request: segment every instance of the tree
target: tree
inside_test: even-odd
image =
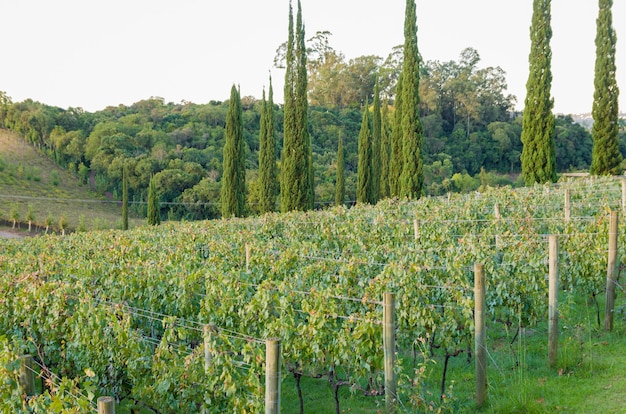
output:
[[[54,223],[54,219],[51,212],[49,212],[45,220],[46,229],[45,230],[45,234],[48,234],[49,229],[52,224]]]
[[[594,83],[595,88],[592,114],[594,121],[592,129],[593,147],[592,153],[591,174],[598,175],[616,175],[622,172],[620,167],[622,159],[619,147],[619,113],[618,102],[619,90],[616,79],[616,35],[612,23],[612,0],[599,0],[599,14],[597,21],[595,74]]]
[[[423,131],[419,115],[419,56],[417,40],[416,11],[415,0],[406,0],[404,57],[402,73],[402,123],[400,127],[402,131],[402,153],[403,157],[402,172],[400,178],[399,195],[408,199],[421,197],[424,178],[423,177],[422,145]]]
[[[220,192],[222,216],[226,218],[233,217],[243,217],[245,210],[246,191],[245,188],[245,156],[243,132],[243,119],[240,95],[235,85],[232,85],[226,124],[226,140],[223,151],[223,171],[221,192]]]
[[[13,204],[10,211],[10,216],[13,223],[12,224],[12,229],[15,229],[17,223],[20,218],[19,210],[17,204]]]
[[[307,210],[313,207],[312,168],[312,155],[310,137],[308,133],[307,102],[306,52],[300,0],[298,2],[298,11],[295,32],[293,22],[293,11],[291,3],[289,9],[289,30],[286,57],[286,66],[284,92],[284,139],[282,157],[281,202],[281,208],[283,212],[294,210]]]
[[[59,219],[59,224],[58,222],[59,229],[60,229],[63,236],[64,236],[67,228],[68,224],[66,217],[63,215],[61,215]]]
[[[396,99],[394,103],[394,113],[393,126],[391,136],[391,153],[389,173],[388,177],[389,195],[392,197],[398,197],[400,194],[400,178],[403,166],[402,137],[402,120],[403,104],[402,100],[403,78],[401,74],[397,82],[397,86]]]
[[[274,211],[276,198],[278,194],[276,163],[276,143],[275,134],[272,81],[270,76],[269,97],[269,102],[265,98],[265,91],[263,91],[263,96],[260,126],[260,135],[259,140],[260,144],[259,155],[259,176],[258,180],[259,194],[259,212],[264,213]]]
[[[381,112],[380,89],[378,77],[376,77],[376,80],[374,92],[373,113],[372,122],[372,146],[371,150],[372,154],[371,161],[372,171],[371,175],[372,183],[372,194],[371,202],[374,204],[381,198],[381,176],[382,162],[381,155],[382,137]]]
[[[7,92],[0,91],[0,128],[6,128],[5,119],[6,118],[9,110],[9,108],[12,104],[11,96],[10,98],[6,93]]]
[[[345,196],[345,178],[344,174],[345,166],[344,156],[343,141],[341,134],[339,134],[338,142],[337,157],[337,163],[335,191],[335,205],[339,206],[344,204]]]
[[[555,120],[552,112],[553,106],[553,100],[551,96],[551,84],[552,80],[551,65],[552,54],[550,44],[552,35],[551,22],[551,0],[533,0],[533,13],[531,29],[531,50],[529,58],[529,75],[526,86],[527,91],[522,124],[522,133],[521,138],[523,145],[521,160],[522,166],[522,172],[526,185],[556,181],[556,165],[554,137],[555,127]]]
[[[305,145],[306,175],[305,173],[306,183],[303,190],[306,194],[306,209],[313,209],[315,197],[315,184],[313,166],[312,143],[311,137],[309,133],[308,116],[308,83],[307,60],[307,50],[305,42],[305,29],[303,21],[301,4],[298,0],[298,10],[296,24],[296,41],[297,45],[296,50],[297,65],[296,94],[297,109],[296,111],[298,132],[303,138]]]
[[[122,230],[128,230],[128,202],[129,204],[128,195],[128,167],[125,163],[123,167],[122,178]]]
[[[381,149],[380,153],[381,163],[380,186],[380,198],[386,198],[390,196],[389,181],[389,175],[391,156],[391,136],[388,124],[389,112],[388,103],[386,100],[382,106],[381,123]]]
[[[159,197],[157,191],[154,176],[150,180],[148,188],[148,205],[147,218],[148,224],[152,226],[156,226],[160,224],[160,216]]]
[[[358,143],[358,153],[357,182],[356,199],[357,203],[372,203],[373,196],[372,161],[372,128],[369,114],[369,110],[367,102],[364,107],[361,126]]]
[[[26,219],[28,222],[28,231],[30,234],[32,227],[32,223],[35,219],[35,212],[34,214],[33,206],[29,204],[28,207],[26,218]]]

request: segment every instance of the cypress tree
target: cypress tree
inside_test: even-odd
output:
[[[222,216],[226,218],[233,217],[243,217],[245,208],[245,156],[243,132],[243,119],[240,95],[235,85],[232,85],[229,106],[226,121],[226,138],[223,153],[223,173],[221,187],[221,208]]]
[[[619,91],[616,79],[616,34],[612,24],[612,0],[599,0],[599,13],[597,21],[595,74],[594,81],[595,90],[592,111],[593,120],[592,135],[593,141],[592,160],[590,172],[595,175],[616,175],[622,172],[620,167],[622,158],[619,148],[619,112],[618,103]]]
[[[155,181],[153,176],[150,180],[148,190],[147,220],[149,225],[155,226],[160,224],[160,210],[158,196]]]
[[[281,201],[281,208],[283,212],[294,210],[306,210],[313,207],[314,198],[312,160],[312,148],[308,131],[308,121],[307,80],[305,35],[300,2],[298,0],[298,10],[295,35],[293,25],[293,11],[291,3],[289,9],[289,32],[287,45],[285,83],[284,88],[284,139],[282,157]]]
[[[396,96],[394,104],[394,115],[392,132],[391,137],[391,152],[390,165],[388,179],[389,192],[391,197],[398,197],[400,194],[400,176],[402,172],[403,163],[402,142],[402,130],[401,126],[402,122],[402,91],[403,79],[401,74],[398,79],[396,90]]]
[[[276,163],[276,148],[273,101],[273,92],[272,83],[270,77],[269,96],[269,103],[265,98],[265,91],[263,91],[263,96],[262,109],[260,123],[260,136],[259,140],[260,144],[259,155],[259,186],[260,190],[259,203],[259,211],[262,213],[270,212],[275,210],[275,201],[278,194]]]
[[[380,198],[386,198],[390,196],[389,183],[389,175],[391,156],[391,137],[388,125],[389,110],[388,109],[388,103],[385,101],[382,107],[381,122],[381,164],[380,187]]]
[[[551,0],[533,0],[533,13],[531,29],[531,51],[529,57],[529,75],[526,86],[527,90],[522,125],[522,133],[521,138],[523,145],[521,158],[522,172],[526,185],[556,181],[556,160],[554,139],[555,127],[555,120],[552,112],[553,106],[553,100],[551,96],[551,85],[552,81],[551,64],[552,55],[550,41],[552,36],[551,21]]]
[[[343,140],[340,132],[339,137],[337,155],[337,173],[335,191],[335,205],[339,206],[344,204],[345,196],[345,179],[344,174],[345,164],[344,157]]]
[[[372,186],[373,182],[372,177],[372,150],[371,146],[372,134],[371,130],[372,128],[369,113],[368,103],[366,102],[364,109],[358,141],[358,153],[357,180],[356,203],[372,203]]]
[[[374,204],[381,198],[381,168],[382,170],[381,149],[382,134],[381,115],[380,89],[378,75],[376,79],[374,94],[372,125],[372,155],[371,159],[372,171],[372,197],[371,201]]]
[[[298,128],[305,144],[306,166],[306,182],[304,190],[308,195],[306,209],[314,209],[315,192],[312,146],[312,138],[308,130],[308,83],[307,60],[307,51],[305,41],[305,27],[303,21],[301,4],[300,0],[298,0],[298,11],[296,25],[296,34],[297,46],[296,51],[298,62],[298,71],[296,93],[296,98],[298,102],[298,111],[297,116]]]
[[[124,162],[122,173],[122,230],[128,230],[128,202],[129,204],[128,195],[128,166]]]
[[[284,123],[283,127],[284,133],[281,165],[282,169],[281,180],[281,211],[286,212],[296,208],[297,193],[297,180],[296,175],[298,171],[295,158],[296,154],[295,149],[295,132],[296,128],[295,113],[295,77],[294,73],[295,69],[294,64],[294,28],[292,3],[290,1],[289,8],[288,35],[287,47],[285,59],[286,68],[285,72],[284,91]]]
[[[419,101],[419,55],[417,41],[416,10],[415,0],[406,0],[405,27],[405,38],[402,74],[403,78],[402,91],[402,151],[403,159],[402,172],[400,178],[400,197],[417,198],[421,197],[423,182],[422,139],[423,131],[418,111]]]

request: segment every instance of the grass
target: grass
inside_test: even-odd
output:
[[[399,408],[398,412],[437,412],[438,405],[443,412],[464,413],[624,413],[626,404],[626,318],[623,314],[616,313],[614,332],[606,332],[597,325],[595,309],[582,298],[571,299],[562,291],[559,307],[559,358],[557,366],[550,368],[547,362],[547,322],[527,329],[513,340],[517,328],[507,328],[500,322],[488,322],[488,386],[486,403],[480,408],[475,406],[474,358],[469,361],[465,353],[451,359],[447,376],[448,403],[439,406],[439,390],[444,359],[439,355],[434,356],[434,364],[429,366],[427,380],[422,383],[422,395],[429,396],[433,403],[434,410],[425,407],[420,411]],[[327,379],[302,378],[305,412],[335,413],[333,388]],[[344,386],[340,393],[341,413],[385,413],[384,397],[367,397]],[[283,374],[282,393],[282,413],[299,413],[299,404],[293,377]],[[403,371],[410,371],[411,357],[400,349],[404,357]],[[617,309],[626,303],[626,298],[618,296]]]
[[[81,217],[87,230],[94,229],[117,228],[121,227],[121,205],[109,202],[91,190],[88,185],[81,182],[78,176],[58,166],[46,156],[37,152],[35,148],[27,144],[15,134],[9,131],[0,129],[0,189],[0,222],[4,221],[2,230],[12,229],[11,210],[17,205],[20,223],[17,231],[24,235],[29,232],[26,218],[29,206],[33,209],[35,229],[41,232],[45,227],[46,218],[51,215],[53,223],[52,227],[58,231],[59,221],[64,216],[71,231],[81,226]],[[130,226],[140,225],[143,221],[139,219],[131,219]]]

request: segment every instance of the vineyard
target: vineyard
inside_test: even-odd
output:
[[[0,401],[4,412],[96,412],[97,396],[114,396],[118,412],[174,413],[209,412],[258,413],[267,408],[266,351],[271,340],[280,342],[279,385],[275,392],[292,394],[297,401],[278,403],[309,412],[341,412],[341,388],[363,398],[371,413],[384,412],[389,384],[385,371],[383,300],[393,293],[395,355],[393,409],[399,412],[447,412],[475,406],[476,402],[450,398],[449,361],[463,358],[468,361],[463,379],[474,381],[475,335],[475,264],[482,265],[486,282],[484,312],[488,329],[506,332],[508,342],[520,341],[529,330],[543,334],[549,314],[549,235],[558,241],[558,310],[566,325],[576,326],[571,304],[584,297],[598,325],[604,319],[611,211],[622,210],[622,182],[608,178],[575,180],[554,185],[519,189],[489,189],[484,192],[403,202],[388,199],[374,206],[338,207],[319,212],[271,214],[255,218],[167,224],[157,227],[40,237],[18,241],[0,241]],[[25,398],[20,383],[20,355],[33,355],[32,371],[44,379],[36,395]],[[317,407],[307,399],[302,380],[330,383],[334,393],[334,406]],[[497,364],[498,352],[487,343],[488,364]],[[617,244],[623,246],[623,230]]]

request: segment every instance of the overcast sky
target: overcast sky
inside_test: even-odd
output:
[[[0,49],[0,89],[17,101],[28,98],[64,108],[79,107],[93,112],[110,105],[129,104],[153,96],[163,97],[167,102],[190,101],[196,103],[228,99],[231,86],[239,83],[242,95],[260,97],[271,69],[277,101],[281,101],[284,72],[272,67],[275,50],[287,37],[288,0],[0,0]],[[481,56],[480,67],[499,66],[506,71],[509,92],[517,97],[517,109],[523,104],[528,73],[529,33],[533,0],[417,0],[418,46],[424,60],[456,61],[465,47],[474,47]],[[366,55],[387,56],[393,47],[403,43],[404,0],[301,0],[307,38],[322,30],[331,31],[331,47],[351,58]],[[595,56],[595,24],[598,0],[552,0],[553,94],[557,113],[590,112],[593,98],[593,75]],[[626,0],[617,0],[613,8],[613,19],[618,38],[617,49],[618,80],[621,112],[626,112]]]

